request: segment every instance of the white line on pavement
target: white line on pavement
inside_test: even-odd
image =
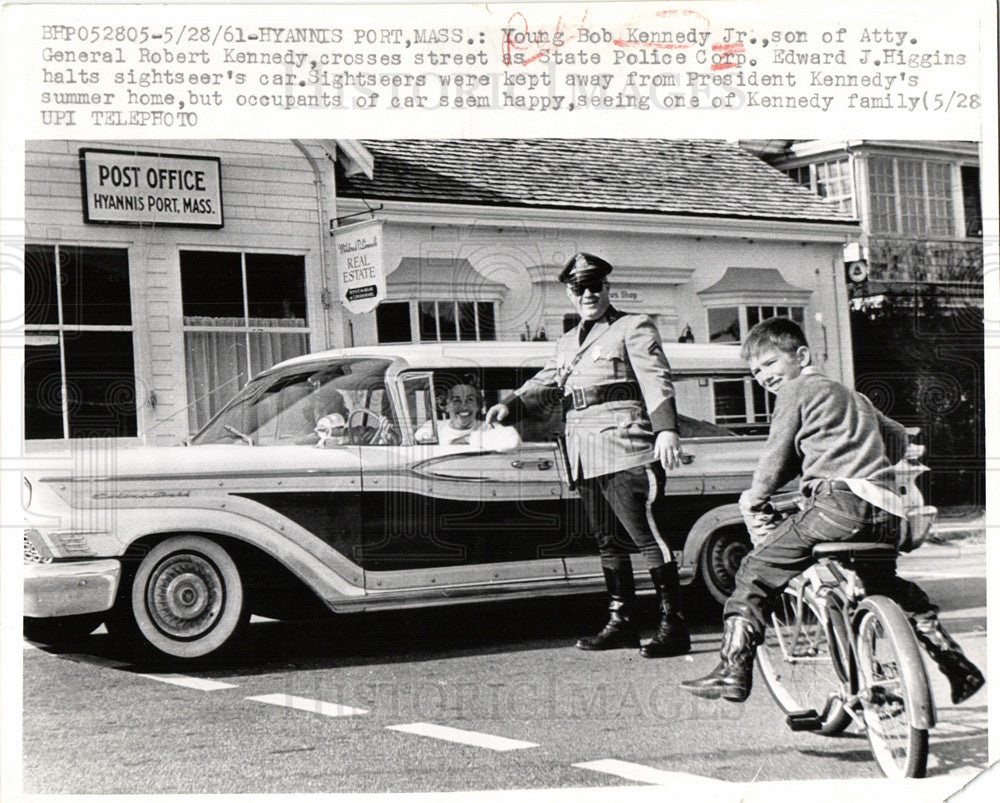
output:
[[[604,759],[595,761],[573,764],[575,767],[617,776],[628,780],[657,785],[664,785],[675,784],[680,781],[689,783],[694,782],[716,786],[726,786],[728,782],[687,773],[661,770],[639,764],[613,759]]]
[[[306,711],[332,717],[361,715],[369,713],[364,709],[353,708],[345,705],[278,693],[266,695],[247,697],[248,700]]]
[[[237,685],[217,681],[180,675],[160,674],[152,674],[136,673],[136,676],[170,684],[203,691],[211,691],[229,688],[237,688]]]
[[[129,666],[128,663],[98,656],[94,656],[85,654],[74,654],[64,653],[62,654],[55,654],[58,658],[77,663],[82,663],[107,668],[116,669]]]
[[[731,782],[683,772],[671,772],[613,759],[607,759],[571,765],[576,767],[617,776],[625,779],[660,786],[671,785],[671,798],[684,799],[695,797],[702,799],[737,799],[745,803],[774,803],[778,801],[799,801],[806,799],[830,800],[830,781],[823,779],[805,781]],[[956,776],[943,775],[928,779],[841,779],[836,782],[836,800],[873,798],[879,789],[895,794],[912,792],[914,799],[931,800],[949,798],[956,788]],[[967,777],[964,772],[959,778]]]
[[[903,577],[909,579],[978,579],[977,575],[972,575],[966,571],[947,571],[920,570],[916,571],[905,571],[899,572]]]
[[[538,746],[537,744],[503,737],[428,723],[419,722],[401,725],[387,726],[387,729],[459,743],[501,751],[524,749]]]

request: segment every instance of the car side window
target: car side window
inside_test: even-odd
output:
[[[679,433],[682,438],[715,438],[767,434],[769,415],[760,394],[755,393],[756,386],[748,376],[731,375],[727,376],[674,376],[674,383]]]
[[[403,403],[405,407],[405,413],[414,432],[414,437],[417,443],[436,443],[438,438],[437,434],[436,405],[431,374],[426,372],[404,374],[401,380]]]
[[[494,367],[457,366],[453,368],[404,373],[400,381],[407,416],[413,429],[415,442],[420,443],[439,443],[449,418],[444,403],[447,390],[459,384],[476,388],[480,400],[475,413],[477,421],[484,421],[486,410],[506,397],[537,372],[538,367]],[[528,408],[520,420],[506,425],[513,426],[522,444],[539,443],[549,444],[563,430],[562,411],[559,399],[538,402]]]
[[[326,419],[327,425],[342,428],[354,416],[352,425],[363,426],[362,415],[353,416],[358,407],[372,408],[386,422],[386,430],[395,422],[390,401],[384,389],[384,374],[390,362],[378,359],[351,358],[331,362],[293,366],[255,378],[211,421],[193,438],[192,443],[230,443],[250,445],[317,445],[321,438],[316,429],[321,420]],[[370,426],[377,429],[379,424],[372,415]]]

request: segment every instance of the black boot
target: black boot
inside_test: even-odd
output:
[[[610,596],[609,619],[603,629],[595,635],[579,639],[576,643],[577,648],[595,651],[639,646],[639,637],[631,616],[635,595],[633,575],[630,564],[626,567],[603,568],[605,579]]]
[[[950,683],[952,704],[958,704],[972,697],[986,682],[981,672],[965,655],[958,643],[946,632],[935,614],[913,618],[913,623],[916,636]]]
[[[691,648],[690,638],[686,624],[680,611],[680,583],[676,564],[672,562],[649,570],[660,601],[661,616],[657,631],[653,638],[640,649],[642,657],[653,658],[674,656],[688,653]]]
[[[753,661],[756,649],[760,639],[751,621],[739,615],[726,617],[722,645],[720,652],[720,662],[710,674],[702,678],[681,682],[681,687],[697,696],[713,699],[721,697],[732,702],[744,702],[749,696],[752,684]]]

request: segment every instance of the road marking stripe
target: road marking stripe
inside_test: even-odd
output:
[[[128,663],[98,656],[94,656],[85,654],[53,653],[60,659],[107,668],[117,669],[129,666]]]
[[[811,795],[823,800],[829,799],[830,781],[823,779],[796,781],[777,781],[737,783],[684,772],[671,772],[613,759],[607,759],[571,765],[575,767],[606,773],[627,779],[662,786],[671,784],[679,797],[707,796],[711,799],[736,799],[749,803],[766,803],[775,799],[799,800],[805,795]],[[944,799],[950,797],[955,788],[955,777],[974,777],[978,770],[974,769],[967,772],[957,772],[925,779],[837,779],[838,799],[868,799],[872,792],[881,789],[905,794],[908,786],[919,799]]]
[[[981,607],[967,608],[942,611],[938,612],[938,617],[944,619],[987,617],[987,607]]]
[[[680,782],[696,782],[718,786],[729,786],[728,782],[688,773],[661,770],[639,764],[613,759],[606,759],[574,764],[574,767],[617,776],[628,780],[657,785],[668,785]]]
[[[903,571],[899,573],[904,577],[914,579],[983,579],[972,575],[964,571],[945,571],[923,570],[915,571]]]
[[[211,691],[229,688],[237,688],[237,685],[200,678],[190,677],[180,675],[135,673],[136,676],[170,684],[203,691]]]
[[[494,735],[465,730],[430,723],[418,722],[402,725],[387,726],[387,729],[418,735],[500,751],[505,751],[538,747],[537,744]]]
[[[247,697],[248,700],[306,711],[332,717],[361,715],[369,713],[364,709],[353,708],[345,705],[278,693],[258,696]]]

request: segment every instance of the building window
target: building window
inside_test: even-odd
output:
[[[764,305],[755,305],[751,306],[733,306],[708,308],[709,342],[720,343],[740,343],[751,328],[762,320],[774,317],[783,317],[790,318],[801,326],[804,322],[804,306]]]
[[[413,332],[417,331],[419,342],[476,341],[496,341],[495,311],[493,302],[450,301],[386,302],[379,305],[376,311],[376,324],[379,343],[391,343],[414,342]]]
[[[137,433],[137,420],[128,249],[30,244],[25,247],[25,362],[24,385],[25,439],[41,439],[89,437],[134,437]]]
[[[870,205],[871,209],[871,229],[873,233],[949,237],[955,234],[955,212],[953,198],[952,165],[948,163],[914,159],[882,157],[871,157],[868,164]]]
[[[180,251],[180,258],[186,370],[190,431],[197,431],[254,375],[278,362],[308,352],[309,334],[306,309],[304,256],[293,255],[220,252]]]
[[[852,215],[854,214],[853,194],[853,183],[850,158],[845,158],[831,161],[788,168],[783,171],[791,178],[821,196],[837,203],[840,209]]]
[[[801,166],[784,169],[784,172],[791,178],[798,183],[812,189],[812,178],[809,164]]]
[[[412,341],[410,317],[410,302],[383,302],[376,308],[377,339],[379,343],[407,343]]]
[[[962,192],[965,222],[965,237],[982,237],[983,232],[980,190],[980,168],[975,166],[963,165],[961,171]]]
[[[853,215],[853,184],[849,158],[835,161],[819,163],[815,165],[815,191],[821,196],[837,203],[841,210]]]
[[[767,393],[752,379],[748,377],[738,379],[714,380],[712,384],[714,413],[714,422],[728,427],[744,434],[756,434],[766,431],[766,425],[770,423],[774,397]]]

